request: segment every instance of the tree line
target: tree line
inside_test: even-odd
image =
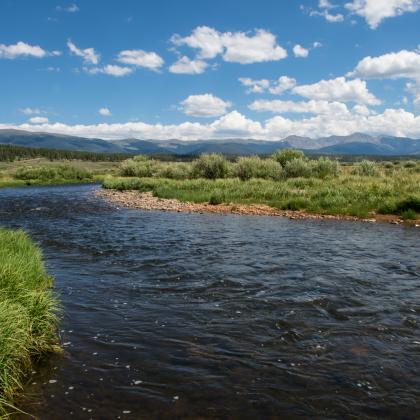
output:
[[[125,153],[103,153],[83,151],[76,151],[41,148],[34,148],[12,145],[0,145],[0,161],[7,162],[7,161],[11,162],[22,159],[42,158],[46,158],[52,161],[57,160],[72,160],[95,161],[107,161],[111,162],[124,160],[132,156],[132,155]]]

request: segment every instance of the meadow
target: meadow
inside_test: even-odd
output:
[[[56,160],[52,160],[44,157],[39,158],[19,159],[11,161],[0,161],[0,187],[13,187],[37,185],[72,184],[101,182],[107,174],[115,174],[118,169],[118,162],[114,161],[92,161],[79,159],[69,160],[60,159]]]
[[[15,231],[0,229],[0,375],[0,418],[7,418],[8,413],[15,411],[13,405],[23,388],[27,375],[30,374],[36,361],[49,353],[60,351],[57,339],[57,328],[59,309],[56,297],[52,291],[53,279],[47,274],[43,261],[41,251],[23,231]]]
[[[400,161],[375,162],[367,160],[347,164],[325,157],[310,159],[301,152],[290,150],[282,150],[265,159],[256,156],[239,158],[229,162],[225,157],[215,154],[203,155],[191,162],[162,162],[143,156],[135,157],[122,162],[119,169],[119,176],[106,176],[102,186],[107,189],[149,191],[159,198],[172,198],[187,202],[218,204],[224,203],[265,204],[279,209],[298,210],[318,214],[345,215],[367,218],[377,214],[396,214],[405,219],[418,219],[420,212],[420,162],[414,160]]]

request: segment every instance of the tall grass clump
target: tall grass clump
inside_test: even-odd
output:
[[[47,274],[43,262],[40,250],[23,231],[13,231],[0,229],[0,417],[6,417],[12,407],[16,397],[23,388],[23,382],[26,375],[31,372],[33,363],[48,353],[59,351],[56,334],[58,318],[58,308],[57,301],[51,289],[53,281]]]
[[[193,161],[192,168],[192,173],[195,178],[217,179],[221,178],[225,178],[228,174],[229,169],[227,161],[223,155],[219,154],[202,154],[199,158]]]
[[[233,169],[233,174],[243,181],[248,180],[252,178],[257,178],[279,180],[282,175],[282,168],[280,164],[276,161],[272,159],[262,159],[256,156],[250,157],[240,157],[237,162]]]

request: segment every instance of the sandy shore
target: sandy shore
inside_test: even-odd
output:
[[[123,207],[147,210],[195,213],[213,213],[230,214],[286,217],[290,219],[334,220],[360,221],[373,223],[378,222],[385,222],[393,224],[409,224],[416,227],[420,227],[419,221],[404,221],[396,215],[375,215],[368,219],[363,219],[351,216],[327,215],[323,215],[307,213],[303,211],[281,210],[262,204],[253,204],[253,205],[226,203],[215,205],[211,205],[207,203],[198,203],[184,202],[174,199],[165,199],[156,197],[150,192],[141,193],[137,191],[122,191],[106,189],[101,189],[96,192],[97,196],[101,197],[115,204]]]

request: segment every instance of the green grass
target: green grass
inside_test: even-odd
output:
[[[48,353],[59,351],[57,342],[58,302],[51,289],[53,282],[52,278],[47,274],[43,263],[41,251],[23,231],[13,231],[0,229],[0,418],[6,418],[8,413],[13,409],[13,403],[22,390],[26,376],[31,372],[33,363]]]
[[[287,178],[279,181],[260,179],[251,179],[247,181],[242,181],[237,178],[229,178],[212,180],[206,179],[196,179],[178,180],[158,178],[142,178],[106,177],[103,184],[104,188],[127,190],[152,191],[154,195],[163,198],[175,198],[180,200],[200,203],[205,202],[217,203],[221,201],[229,203],[257,204],[262,203],[281,209],[304,210],[311,213],[368,217],[373,214],[388,206],[391,214],[399,214],[410,209],[419,213],[418,207],[414,208],[403,204],[406,202],[415,203],[420,199],[420,173],[402,170],[388,175],[382,175],[378,177],[354,175],[350,173],[342,173],[335,177],[328,177],[324,179],[311,177],[307,178]]]
[[[76,184],[80,183],[101,182],[107,174],[116,174],[119,167],[118,162],[94,162],[78,160],[80,161],[50,161],[44,158],[39,158],[35,159],[20,160],[12,162],[0,162],[0,188],[5,187],[16,187],[38,185]]]

